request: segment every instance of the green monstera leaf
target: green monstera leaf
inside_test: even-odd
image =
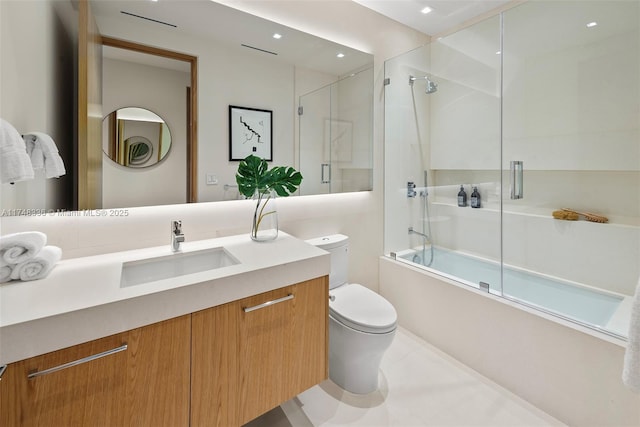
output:
[[[264,193],[269,190],[273,190],[281,197],[286,197],[296,191],[303,178],[301,174],[292,167],[276,166],[269,170],[267,162],[265,160],[253,155],[252,154],[239,163],[236,179],[240,193],[249,199],[257,189]]]

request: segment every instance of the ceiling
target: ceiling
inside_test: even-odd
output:
[[[469,20],[512,1],[510,0],[352,0],[355,2],[416,30],[431,36],[450,30]],[[427,14],[422,14],[421,10],[428,6],[433,10]]]
[[[92,0],[92,9],[101,33],[112,37],[129,39],[137,41],[135,37],[120,36],[120,34],[152,34],[160,46],[164,39],[185,37],[201,40],[213,40],[219,44],[267,58],[275,58],[299,66],[335,75],[342,76],[373,63],[371,55],[294,29],[209,0],[181,0],[159,1],[123,0]],[[121,49],[105,49],[105,56],[125,55]],[[282,34],[282,38],[277,40],[272,37],[274,33]],[[134,60],[131,54],[129,58],[119,57],[124,60]],[[344,55],[338,59],[338,52]]]
[[[276,53],[281,59],[297,65],[341,75],[358,68],[371,61],[370,56],[326,40],[322,40],[291,28],[240,11],[213,1],[203,0],[144,1],[138,0],[93,0],[92,5],[99,27],[122,28],[128,26],[137,26],[141,31],[146,29],[213,39],[234,46],[248,45]],[[352,0],[357,3],[425,34],[434,35],[450,30],[471,19],[503,5],[512,0]],[[106,49],[105,56],[134,61],[134,54],[129,53],[130,58],[122,57],[128,54],[120,49]],[[187,65],[178,61],[167,60],[164,66],[168,68],[188,69]],[[284,35],[281,40],[274,40],[271,36],[275,31]],[[432,7],[432,11],[427,14],[419,13],[426,6]],[[339,51],[348,55],[337,61],[336,56]],[[146,54],[148,61],[157,60]]]

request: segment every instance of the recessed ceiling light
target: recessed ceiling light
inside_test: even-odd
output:
[[[282,38],[282,35],[277,33],[274,33],[273,36],[274,39],[278,39]]]
[[[427,14],[433,11],[433,9],[427,6],[428,7],[424,7],[421,11],[422,14]]]
[[[496,55],[500,55],[501,53],[501,51],[496,51],[496,53],[495,51]]]
[[[342,53],[338,53],[337,56],[339,58],[343,58],[345,55]]]
[[[591,22],[590,22],[586,25],[589,29],[590,28],[594,27],[598,25],[597,22],[593,21]]]

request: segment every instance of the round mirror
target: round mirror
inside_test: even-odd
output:
[[[134,168],[142,168],[155,165],[167,156],[171,145],[171,136],[168,126],[161,117],[149,110],[138,107],[125,107],[112,112],[103,119],[103,150],[111,160],[123,166]]]

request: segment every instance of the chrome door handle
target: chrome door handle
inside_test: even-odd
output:
[[[38,371],[34,372],[28,374],[27,378],[30,379],[37,377],[42,376],[65,369],[95,360],[117,353],[127,350],[128,347],[127,344],[123,344],[123,345],[114,349],[108,350],[104,352],[93,355],[57,366],[42,371]]]
[[[255,306],[249,307],[244,307],[243,309],[245,313],[246,313],[260,309],[282,302],[293,299],[295,295],[291,294],[288,294],[287,296],[263,303]]]
[[[331,181],[331,167],[329,163],[322,163],[321,166],[321,183],[323,184],[330,183]]]
[[[523,161],[511,161],[510,164],[510,199],[523,199]]]

